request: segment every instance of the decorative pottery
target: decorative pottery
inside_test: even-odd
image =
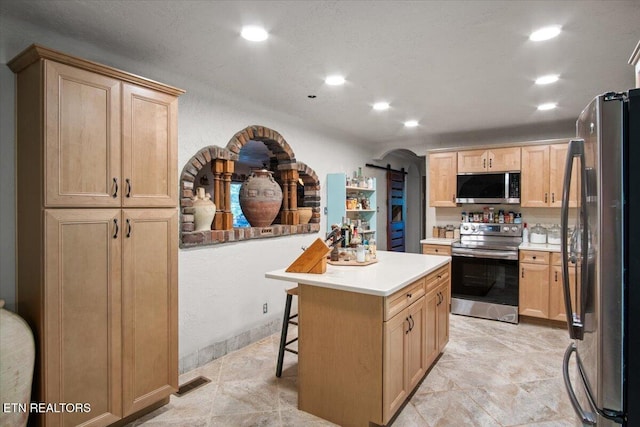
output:
[[[204,231],[211,230],[211,225],[216,213],[216,205],[211,201],[211,197],[209,193],[205,193],[205,189],[202,187],[198,187],[196,195],[193,199],[195,231]]]
[[[240,189],[239,196],[240,205],[244,215],[252,227],[267,227],[272,224],[280,209],[283,197],[281,188],[272,176],[272,172],[263,169],[253,171],[249,177],[245,180]]]
[[[35,345],[32,331],[26,322],[18,315],[3,308],[5,301],[0,299],[0,401],[18,404],[25,404],[27,409],[30,401],[35,357]],[[9,411],[2,414],[1,426],[14,427],[21,427],[27,424],[29,411]]]
[[[299,218],[299,224],[308,224],[312,216],[312,208],[310,207],[298,207],[297,210],[298,210]]]

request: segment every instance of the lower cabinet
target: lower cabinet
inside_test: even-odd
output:
[[[422,243],[422,253],[432,255],[444,255],[451,256],[451,245],[430,244],[426,244]]]
[[[422,379],[427,368],[426,345],[426,312],[425,297],[423,297],[385,323],[384,328],[385,353],[384,362],[384,399],[385,419],[390,418],[401,406],[415,385]]]
[[[519,314],[534,317],[562,321],[567,321],[562,276],[561,253],[554,252],[524,250],[519,253],[520,262],[519,301]],[[575,272],[574,268],[569,268],[569,279],[571,296],[575,295]]]
[[[385,297],[339,290],[299,283],[299,313],[301,320],[299,331],[298,384],[298,408],[342,426],[386,425],[395,414],[425,375],[448,341],[449,331],[450,263]]]
[[[408,396],[421,380],[429,368],[447,344],[449,335],[449,265],[426,276],[423,286],[427,293],[414,301],[407,307],[384,323],[383,396],[383,418],[385,425],[405,401]],[[406,288],[411,295],[415,294],[415,286],[410,285]]]
[[[177,304],[177,209],[51,209],[45,211],[45,242],[44,307],[33,315],[42,327],[39,377],[33,401],[48,402],[74,402],[89,403],[91,412],[48,413],[41,415],[38,424],[50,426],[105,426],[162,400],[178,389]]]

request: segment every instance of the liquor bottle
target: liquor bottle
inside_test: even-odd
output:
[[[349,224],[348,225],[349,218],[345,217],[343,217],[343,219],[341,229],[341,234],[342,238],[341,243],[341,247],[349,247],[350,243],[351,230]]]

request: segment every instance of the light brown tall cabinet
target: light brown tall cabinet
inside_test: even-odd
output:
[[[185,91],[33,44],[7,64],[17,75],[16,109],[17,115],[17,310],[31,325],[36,336],[37,358],[32,401],[89,403],[91,412],[45,413],[32,419],[39,426],[105,426],[167,402],[178,386],[177,290],[178,216],[177,139],[177,97]]]

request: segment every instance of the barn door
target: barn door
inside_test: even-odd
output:
[[[388,203],[387,216],[387,251],[405,252],[405,226],[406,206],[405,183],[405,174],[404,170],[398,171],[387,170],[387,199]]]

